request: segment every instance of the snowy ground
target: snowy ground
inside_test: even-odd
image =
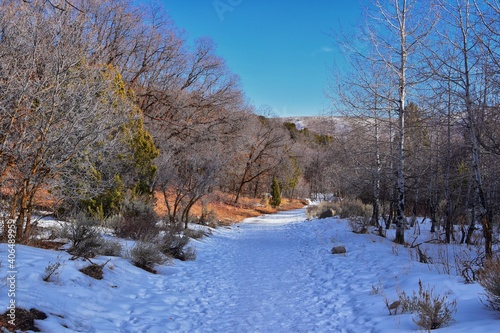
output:
[[[483,290],[478,284],[464,284],[461,277],[437,273],[434,267],[416,262],[408,249],[393,244],[390,240],[373,235],[356,235],[350,231],[345,221],[333,219],[307,221],[303,209],[248,220],[234,227],[217,229],[212,236],[193,242],[198,250],[196,262],[177,262],[172,266],[158,267],[159,274],[153,275],[133,266],[126,259],[112,258],[105,270],[103,280],[95,280],[77,271],[88,264],[81,261],[70,261],[67,253],[17,246],[17,283],[16,288],[17,306],[25,308],[36,308],[47,313],[49,317],[36,323],[43,332],[272,332],[419,332],[419,327],[415,323],[411,314],[389,315],[383,295],[392,301],[397,299],[397,290],[406,290],[408,295],[418,288],[418,280],[457,301],[457,312],[450,326],[442,328],[438,332],[497,332],[500,328],[498,315],[485,309],[479,297]],[[1,243],[0,304],[8,304],[8,290],[5,275],[7,264],[7,245]],[[44,282],[42,278],[47,265],[58,261],[63,264],[53,282]],[[347,255],[332,255],[330,251],[333,245],[344,245],[347,249]],[[104,262],[109,257],[99,257],[96,262]]]

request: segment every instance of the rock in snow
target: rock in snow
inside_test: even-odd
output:
[[[331,251],[332,254],[345,254],[346,252],[346,248],[343,246],[334,246]]]

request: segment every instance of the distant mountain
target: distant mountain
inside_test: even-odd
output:
[[[283,122],[289,122],[294,123],[299,130],[306,128],[318,134],[325,135],[329,135],[333,136],[337,132],[341,131],[346,128],[348,121],[346,117],[326,116],[300,116],[298,117],[282,117]]]

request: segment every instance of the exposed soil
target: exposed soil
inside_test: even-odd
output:
[[[41,331],[35,326],[35,320],[43,320],[47,318],[47,315],[43,312],[39,310],[33,308],[29,310],[30,311],[20,308],[16,308],[15,311],[15,320],[14,318],[15,325],[12,325],[8,322],[13,319],[9,316],[9,311],[7,311],[0,316],[0,328],[4,328],[11,332],[18,331],[30,331],[37,332]]]

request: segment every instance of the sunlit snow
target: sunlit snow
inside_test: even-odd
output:
[[[477,284],[464,284],[461,277],[445,274],[435,267],[417,262],[411,249],[396,245],[387,239],[374,235],[358,235],[351,232],[346,221],[334,218],[306,221],[305,211],[301,209],[247,220],[230,228],[215,228],[212,235],[199,241],[191,241],[198,251],[197,260],[189,262],[175,261],[173,265],[157,267],[159,274],[154,275],[134,266],[126,259],[111,257],[97,257],[94,262],[101,263],[112,258],[105,268],[103,280],[96,280],[78,271],[89,263],[79,260],[70,260],[71,256],[63,251],[51,251],[17,245],[17,272],[16,300],[19,307],[39,309],[47,313],[48,318],[37,322],[37,326],[44,332],[250,332],[419,332],[419,327],[414,323],[414,314],[390,315],[383,299],[397,300],[397,291],[405,290],[409,294],[418,290],[418,281],[457,302],[457,312],[452,323],[437,332],[494,332],[499,329],[498,315],[486,309],[480,299],[483,289]],[[0,304],[7,304],[6,262],[7,246],[0,244],[1,271]],[[52,282],[45,282],[41,279],[48,264],[60,261],[62,265]],[[344,255],[332,255],[329,250],[336,245],[344,245],[348,252]]]

